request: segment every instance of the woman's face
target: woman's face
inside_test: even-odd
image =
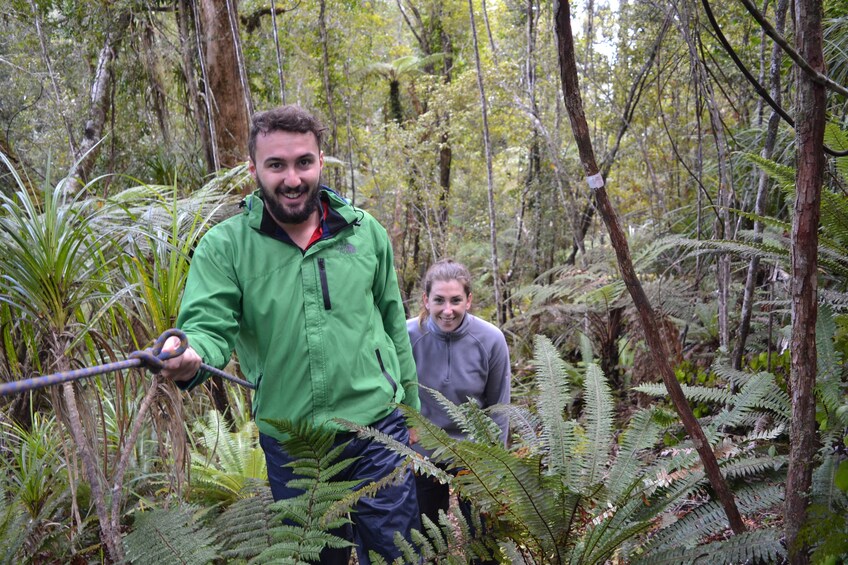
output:
[[[471,295],[465,293],[463,284],[455,279],[449,281],[434,281],[429,295],[424,294],[424,305],[433,321],[442,331],[451,332],[457,329],[462,321],[466,312],[471,308]]]

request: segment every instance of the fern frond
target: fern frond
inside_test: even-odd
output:
[[[0,493],[0,565],[13,565],[23,561],[21,551],[35,521],[27,520],[27,515],[20,503],[18,496],[7,499],[4,488]]]
[[[722,465],[722,474],[729,479],[745,478],[755,476],[760,476],[771,471],[776,471],[787,464],[787,458],[784,456],[764,456],[760,457],[746,457],[733,460]]]
[[[774,440],[782,435],[786,429],[786,425],[782,423],[774,427],[751,432],[741,438],[741,442],[755,442],[759,441],[762,442]]]
[[[372,440],[380,443],[388,447],[394,452],[406,458],[412,465],[414,472],[426,474],[435,478],[445,485],[453,481],[450,475],[407,445],[400,442],[394,438],[373,428],[357,424],[337,417],[336,422],[350,430],[356,432],[359,438]],[[424,448],[434,451],[431,458],[434,462],[439,460],[439,454],[454,441],[442,428],[434,424],[419,412],[403,404],[396,407],[403,412],[409,423],[419,432],[419,441]]]
[[[218,534],[218,540],[223,548],[222,555],[225,559],[233,559],[237,558],[250,559],[258,555],[272,544],[272,539],[268,531],[274,520],[274,514],[270,509],[273,499],[270,489],[267,485],[250,482],[239,495],[237,501],[231,505],[215,519],[214,525]]]
[[[730,391],[712,387],[693,386],[682,384],[681,387],[687,399],[691,402],[700,402],[726,405],[732,397]],[[633,388],[633,390],[659,398],[663,398],[668,396],[668,392],[664,384],[658,383],[644,383]]]
[[[501,429],[491,419],[484,415],[478,406],[470,398],[468,402],[457,405],[437,390],[422,385],[418,385],[433,397],[449,417],[468,438],[489,443],[493,437],[495,442],[500,442]]]
[[[784,189],[794,189],[795,183],[795,168],[790,166],[780,164],[768,159],[764,158],[757,154],[751,153],[741,153],[741,156],[755,164],[765,172]]]
[[[600,564],[607,563],[610,557],[623,543],[644,533],[652,527],[652,523],[648,520],[632,522],[632,512],[625,509],[616,509],[611,515],[599,521],[592,521],[583,537],[583,543],[574,551],[582,553],[580,563],[593,564]],[[638,499],[628,503],[629,507],[643,504]]]
[[[655,447],[662,429],[657,423],[654,417],[654,410],[644,409],[636,413],[631,419],[621,438],[621,444],[616,457],[610,469],[606,485],[611,500],[618,500],[623,493],[630,490],[634,481],[641,481],[642,469],[641,455],[644,451]]]
[[[726,357],[717,357],[710,367],[711,372],[718,377],[731,384],[736,388],[740,388],[746,384],[751,377],[751,373],[733,368]]]
[[[843,459],[827,447],[820,451],[822,459],[821,464],[813,470],[811,490],[811,502],[825,507],[829,509],[848,508],[848,495],[836,485],[836,474]]]
[[[602,371],[599,366],[593,363],[587,366],[584,387],[584,409],[586,421],[585,427],[587,439],[591,447],[584,454],[582,461],[582,466],[584,473],[584,484],[589,485],[595,484],[601,481],[605,465],[609,457],[612,434],[612,424],[613,402],[609,387]]]
[[[537,408],[542,425],[541,439],[548,446],[549,456],[547,461],[551,473],[562,476],[568,485],[576,481],[578,464],[573,455],[579,449],[575,423],[565,421],[564,412],[570,401],[567,377],[568,371],[553,343],[546,336],[536,336],[534,342],[534,354],[533,363],[536,370],[537,385],[539,389]]]
[[[732,396],[730,403],[732,408],[722,412],[716,417],[713,423],[714,429],[723,426],[736,426],[741,424],[744,418],[748,416],[751,411],[758,410],[768,410],[780,420],[787,422],[791,410],[788,395],[778,387],[773,375],[763,372],[751,376],[738,393]]]
[[[537,452],[546,445],[541,439],[540,435],[540,431],[542,427],[541,419],[525,406],[514,404],[498,405],[491,408],[496,413],[504,413],[508,418],[513,433],[512,438],[513,445],[517,444],[529,448],[533,453]]]
[[[727,539],[693,547],[681,546],[643,554],[633,561],[633,565],[679,565],[701,563],[707,563],[719,565],[733,565],[741,563],[766,564],[783,562],[786,558],[786,553],[781,541],[782,531],[774,529],[763,529],[743,533]]]
[[[710,501],[694,509],[678,520],[660,531],[648,543],[645,547],[650,552],[667,548],[685,546],[690,547],[694,546],[697,540],[727,528],[727,519],[725,511],[719,502]],[[741,489],[735,494],[737,505],[741,513],[745,514],[782,504],[783,498],[783,486],[756,486]]]
[[[127,560],[138,565],[160,565],[164,563],[178,563],[204,565],[220,557],[220,548],[214,539],[213,531],[197,522],[193,515],[197,508],[193,506],[181,506],[171,510],[159,509],[136,513],[131,533],[124,537],[123,541]]]

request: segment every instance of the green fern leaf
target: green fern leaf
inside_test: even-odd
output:
[[[646,450],[655,447],[662,429],[656,422],[654,410],[642,409],[634,415],[622,435],[620,448],[610,470],[606,485],[611,500],[619,500],[623,493],[631,490],[634,480],[641,480],[642,468],[641,457]]]
[[[139,565],[160,565],[164,563],[176,563],[204,565],[220,557],[220,549],[214,538],[213,531],[197,522],[193,514],[197,509],[192,506],[181,506],[171,510],[157,509],[136,513],[132,531],[123,540],[127,562]]]
[[[775,529],[763,529],[746,532],[733,536],[727,540],[719,541],[693,547],[679,547],[669,548],[656,552],[650,552],[633,561],[633,565],[677,565],[701,563],[707,563],[718,565],[733,565],[741,563],[759,563],[766,564],[782,562],[786,559],[786,553],[781,542],[782,532]]]
[[[722,405],[727,404],[732,397],[730,391],[712,387],[680,385],[687,400],[694,403],[710,403]],[[645,383],[634,387],[633,390],[659,398],[664,398],[668,396],[668,391],[663,383]]]
[[[591,448],[586,450],[582,465],[584,472],[584,484],[589,485],[595,484],[601,481],[610,452],[612,429],[613,400],[602,370],[595,364],[591,364],[587,367],[584,388],[585,410],[586,425],[585,426],[587,439]]]

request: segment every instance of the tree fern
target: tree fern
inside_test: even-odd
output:
[[[123,540],[127,562],[139,565],[161,565],[165,563],[181,563],[187,565],[206,565],[211,561],[220,557],[220,548],[215,539],[214,531],[210,528],[202,525],[196,518],[197,507],[192,506],[179,506],[173,509],[156,509],[136,513],[131,532]]]
[[[276,518],[270,507],[273,501],[270,489],[264,482],[248,481],[236,501],[225,509],[213,522],[218,534],[217,538],[223,548],[222,557],[226,559],[250,559],[258,555],[272,544],[272,538],[268,530]]]
[[[317,560],[322,549],[350,547],[353,543],[329,532],[350,523],[350,519],[344,514],[328,517],[327,513],[357,485],[360,481],[334,481],[335,477],[353,463],[354,459],[338,459],[345,446],[345,442],[334,447],[335,434],[331,431],[315,428],[305,423],[296,425],[286,420],[268,420],[287,439],[281,442],[283,449],[294,459],[290,465],[296,477],[287,483],[288,487],[304,490],[302,495],[272,503],[270,510],[276,513],[275,519],[276,525],[269,530],[272,544],[253,558],[252,562],[265,563],[301,563]]]

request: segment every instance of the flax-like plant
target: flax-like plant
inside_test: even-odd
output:
[[[31,429],[25,429],[20,425],[13,422],[0,422],[0,434],[3,438],[3,444],[0,450],[0,563],[15,563],[28,562],[37,554],[54,549],[60,550],[52,555],[69,554],[70,548],[60,546],[68,531],[67,516],[72,510],[67,497],[67,481],[60,455],[60,439],[55,418],[33,413]]]
[[[84,190],[73,197],[67,196],[59,186],[47,186],[41,192],[31,193],[5,156],[0,157],[18,183],[19,189],[13,196],[0,195],[0,241],[5,249],[0,259],[0,301],[7,303],[21,314],[21,322],[30,326],[33,339],[32,349],[45,357],[41,367],[51,372],[70,370],[79,346],[86,339],[88,330],[118,299],[121,293],[112,291],[107,284],[112,238],[107,234],[98,234],[94,227],[95,219],[106,210],[93,198],[83,199]],[[54,401],[55,410],[62,412],[80,456],[98,516],[102,540],[111,558],[121,560],[120,534],[110,518],[104,490],[104,478],[91,444],[83,422],[92,419],[85,403],[78,403],[74,383],[64,383],[62,387],[64,406]]]

